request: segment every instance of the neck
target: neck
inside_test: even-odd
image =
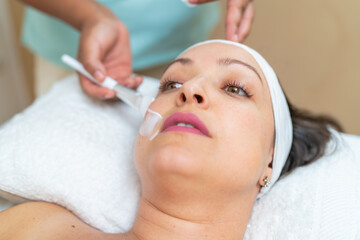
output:
[[[195,210],[197,217],[193,218],[185,216],[177,216],[166,211],[166,208],[160,208],[143,198],[142,198],[139,204],[138,214],[133,227],[126,235],[128,240],[166,240],[170,239],[175,240],[185,240],[193,239],[200,240],[204,239],[209,240],[216,240],[220,239],[227,240],[236,240],[243,239],[248,221],[251,213],[253,202],[249,204],[242,204],[237,201],[237,204],[224,205],[217,211],[206,206],[203,211]],[[199,212],[204,212],[203,216],[199,215]],[[189,212],[188,209],[184,209],[184,212]]]

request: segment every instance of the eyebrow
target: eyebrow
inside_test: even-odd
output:
[[[192,60],[189,58],[179,58],[173,61],[167,66],[163,72],[164,73],[165,73],[167,69],[171,66],[176,63],[181,63],[183,65],[189,65],[193,64],[193,60]]]
[[[223,66],[228,66],[234,64],[239,64],[244,66],[251,70],[257,75],[263,85],[262,79],[260,75],[256,69],[252,66],[240,60],[236,59],[228,58],[223,58],[225,59],[220,59],[217,61],[218,65]],[[163,73],[165,73],[167,69],[171,66],[176,63],[179,63],[185,66],[186,65],[191,65],[193,64],[193,60],[189,58],[178,58],[169,64],[165,69]]]
[[[260,75],[256,69],[254,67],[247,63],[237,59],[226,58],[224,59],[220,59],[217,61],[219,65],[224,66],[228,66],[234,64],[239,64],[244,66],[251,70],[257,75],[261,82],[263,84],[262,79]]]

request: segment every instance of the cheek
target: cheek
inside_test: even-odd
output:
[[[222,118],[217,122],[222,125],[217,128],[219,130],[218,134],[221,139],[225,144],[229,146],[234,145],[238,145],[239,147],[246,146],[248,154],[253,153],[255,149],[259,150],[263,149],[266,138],[266,127],[268,124],[266,123],[262,113],[255,108],[253,104],[245,104],[237,108],[223,111],[218,115]]]
[[[149,107],[152,108],[160,108],[168,106],[171,100],[169,99],[173,99],[173,95],[168,93],[161,92],[161,90],[158,90],[158,92],[156,96],[154,101],[151,103]]]
[[[147,153],[148,155],[148,146],[147,142],[148,142],[146,138],[139,135],[138,136],[134,150],[134,156],[135,166],[139,175],[141,179],[143,178],[143,174],[146,166],[145,165],[145,157]]]
[[[217,128],[221,131],[217,132],[219,137],[218,146],[214,154],[217,156],[217,159],[222,159],[218,162],[223,166],[215,166],[215,168],[223,167],[222,176],[226,181],[231,182],[235,188],[249,187],[252,188],[256,186],[257,182],[265,168],[265,160],[267,159],[268,149],[268,138],[266,132],[266,125],[262,116],[258,110],[254,110],[253,106],[246,104],[234,111],[236,112],[223,111],[221,115],[223,119],[218,122],[223,124]]]
[[[134,158],[137,170],[140,176],[142,182],[146,182],[146,180],[149,176],[149,168],[166,168],[165,160],[156,162],[152,165],[149,160],[150,156],[154,155],[154,152],[156,152],[160,144],[161,146],[161,141],[158,140],[159,136],[157,133],[160,129],[163,123],[164,119],[162,118],[157,118],[158,120],[154,126],[155,127],[151,127],[151,135],[143,135],[141,130],[138,136],[135,147]],[[174,106],[171,103],[172,96],[163,94],[160,94],[156,99],[149,107],[149,109],[157,113],[163,117],[162,115],[168,111],[171,106]],[[142,127],[146,125],[144,120],[140,129],[144,129]],[[164,154],[164,156],[170,155],[172,154]],[[153,139],[151,138],[157,136]],[[146,116],[149,114],[148,112]]]

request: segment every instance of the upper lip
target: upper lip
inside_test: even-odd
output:
[[[195,114],[191,113],[185,113],[177,112],[168,117],[165,121],[163,125],[162,131],[171,126],[173,126],[179,123],[183,123],[190,124],[200,131],[205,135],[209,137],[210,137],[209,131],[206,126]]]

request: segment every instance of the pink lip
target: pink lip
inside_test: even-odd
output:
[[[195,115],[191,113],[175,113],[166,119],[163,125],[162,132],[173,131],[179,131],[192,133],[210,137],[209,131],[208,130],[204,123]],[[177,126],[175,125],[179,123],[185,123],[190,124],[195,127],[193,128],[185,126]]]

